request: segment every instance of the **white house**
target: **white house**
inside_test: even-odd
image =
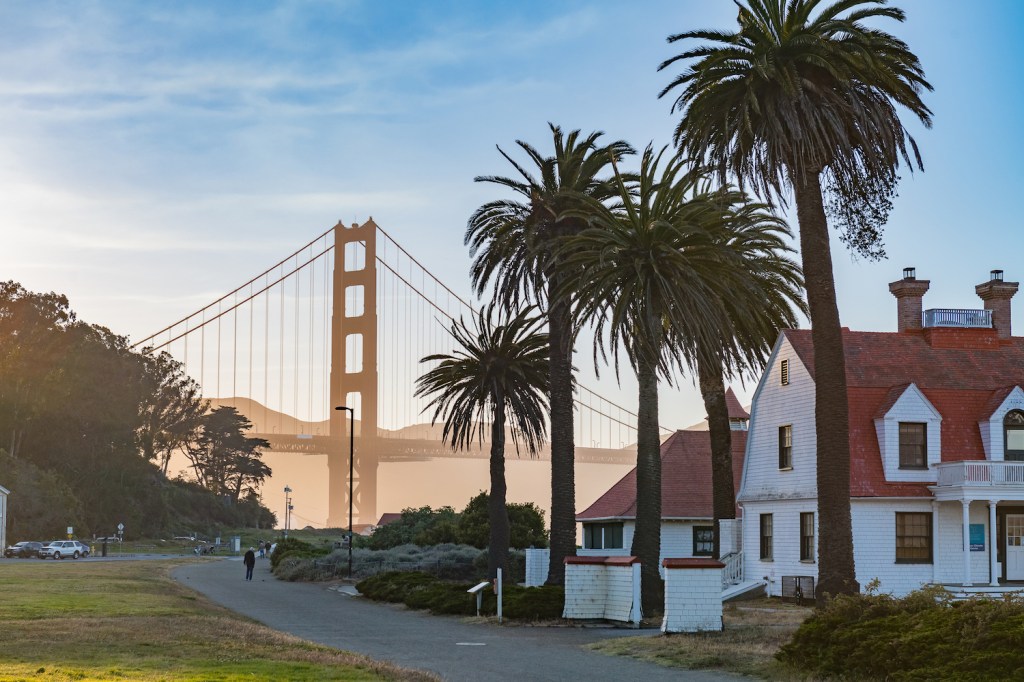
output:
[[[0,556],[2,552],[7,546],[7,535],[6,531],[8,518],[8,496],[10,491],[0,485]]]
[[[851,460],[851,503],[857,580],[864,585],[877,578],[881,590],[901,595],[928,583],[952,585],[958,591],[996,591],[1024,585],[1024,338],[1011,336],[1010,302],[1019,284],[1002,281],[1002,271],[992,271],[990,280],[975,287],[985,306],[979,310],[922,309],[922,298],[930,285],[908,268],[903,279],[888,285],[898,304],[898,331],[888,333],[843,331],[848,389]],[[765,576],[769,594],[780,595],[786,576],[817,577],[817,510],[813,354],[810,330],[787,330],[780,335],[753,399],[744,470],[737,497],[745,520],[742,532],[747,577]]]
[[[713,520],[710,437],[707,430],[678,430],[667,438],[661,445],[662,473],[661,559],[711,556],[713,549]],[[583,548],[576,553],[580,556],[629,556],[635,527],[636,511],[636,472],[635,468],[576,517],[583,530]],[[738,487],[746,445],[748,413],[740,405],[730,388],[726,396],[732,431],[732,451],[734,483]],[[734,530],[730,538],[728,530],[723,534],[722,555],[739,552],[738,522],[729,526]]]

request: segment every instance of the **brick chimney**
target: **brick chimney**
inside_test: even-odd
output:
[[[897,298],[898,328],[899,332],[918,330],[922,328],[923,309],[922,300],[930,285],[930,280],[916,280],[916,268],[908,267],[903,270],[904,278],[889,284],[889,290]]]
[[[983,300],[985,309],[992,311],[992,323],[997,332],[999,339],[1010,338],[1012,334],[1011,319],[1011,300],[1018,290],[1019,282],[1003,282],[1003,270],[991,270],[989,281],[975,286],[976,293]]]

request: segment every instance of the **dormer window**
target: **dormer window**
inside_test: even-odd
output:
[[[927,423],[899,422],[899,469],[927,469]]]
[[[1008,461],[1024,461],[1024,413],[1020,410],[1012,410],[1005,415],[1003,422],[1004,429],[1005,459]]]

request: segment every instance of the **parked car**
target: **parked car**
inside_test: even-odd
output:
[[[5,549],[4,556],[8,558],[19,558],[38,557],[44,543],[32,541],[22,541],[10,546]]]
[[[84,558],[88,557],[90,551],[88,546],[76,540],[64,540],[62,541],[53,541],[42,549],[39,556],[44,559],[51,557],[56,560],[62,559],[68,557],[75,559]]]

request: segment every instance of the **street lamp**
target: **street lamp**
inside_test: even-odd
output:
[[[292,489],[287,484],[284,489],[285,497],[285,509],[284,538],[287,539],[288,535],[290,515],[291,505],[290,494],[292,493]]]
[[[350,415],[350,452],[349,483],[349,514],[348,519],[349,523],[348,554],[348,576],[350,580],[352,576],[352,558],[354,538],[353,529],[353,489],[354,467],[354,409],[346,406],[338,406],[334,409],[348,411]]]

